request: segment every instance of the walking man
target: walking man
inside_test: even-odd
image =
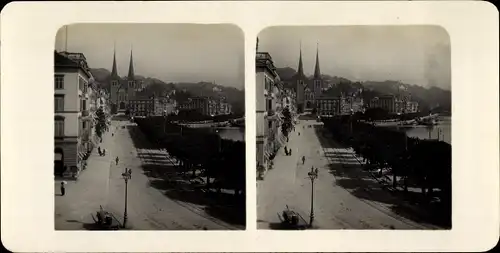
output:
[[[118,165],[119,160],[118,155],[115,160],[116,161],[116,165]]]
[[[305,162],[305,156],[303,156],[302,159],[303,165]]]
[[[62,181],[60,185],[61,196],[64,196],[65,194],[65,186],[66,182],[64,181]]]

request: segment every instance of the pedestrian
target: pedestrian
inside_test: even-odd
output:
[[[112,138],[114,135],[114,133],[112,133]]]
[[[300,132],[298,132],[298,136],[300,136]]]
[[[291,157],[292,153],[292,149],[289,149],[289,154]]]
[[[100,146],[98,148],[98,152],[101,157],[102,155],[102,154]]]
[[[106,150],[104,148],[103,151],[102,156],[105,156]]]
[[[305,156],[302,157],[303,165],[305,162]]]
[[[115,160],[116,162],[116,166],[118,164],[119,160],[118,155]]]
[[[286,156],[288,154],[287,147],[285,145],[284,149]]]
[[[65,186],[66,182],[64,181],[62,181],[60,185],[61,196],[64,196],[65,194]]]

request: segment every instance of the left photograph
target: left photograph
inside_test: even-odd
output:
[[[244,33],[236,26],[227,24],[206,25],[198,24],[73,24],[62,27],[57,33],[54,54],[54,176],[55,230],[244,230],[246,226],[245,145],[244,37]]]

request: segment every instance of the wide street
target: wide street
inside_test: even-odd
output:
[[[55,228],[66,230],[87,229],[93,222],[91,214],[96,212],[101,205],[115,216],[122,222],[123,220],[125,193],[125,182],[121,175],[127,168],[132,170],[132,176],[128,183],[128,217],[127,228],[139,230],[189,230],[238,229],[205,213],[203,206],[173,198],[166,195],[166,190],[155,183],[155,177],[163,177],[174,168],[175,161],[167,156],[166,151],[153,148],[152,144],[147,141],[136,125],[127,121],[112,121],[110,132],[106,134],[100,146],[106,150],[106,157],[100,157],[95,149],[89,159],[87,169],[82,171],[77,181],[67,181],[65,196],[59,196],[59,179],[55,183]],[[115,158],[119,156],[119,163],[115,164]]]
[[[355,157],[351,149],[341,147],[324,137],[325,133],[321,123],[311,120],[300,120],[291,133],[287,147],[292,149],[292,156],[285,156],[282,148],[274,159],[274,168],[267,172],[263,181],[257,181],[257,217],[259,229],[272,229],[278,227],[280,220],[278,216],[288,205],[290,209],[296,211],[309,223],[309,219],[311,200],[311,181],[307,175],[311,167],[318,168],[318,177],[314,182],[314,217],[313,227],[320,229],[423,229],[429,227],[424,224],[420,224],[395,213],[394,207],[400,204],[398,200],[380,187],[378,183],[361,170],[361,164]],[[307,159],[302,165],[302,155]]]

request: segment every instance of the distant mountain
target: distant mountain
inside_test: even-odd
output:
[[[286,68],[277,68],[276,71],[282,80],[289,80],[293,78],[293,76],[298,72],[294,69],[289,67],[284,67]]]
[[[224,97],[226,98],[226,101],[232,105],[233,112],[240,114],[244,114],[245,110],[245,95],[244,91],[233,87],[229,87],[215,84],[209,82],[187,83],[184,82],[175,84],[177,90],[181,91],[185,91],[194,96]]]

